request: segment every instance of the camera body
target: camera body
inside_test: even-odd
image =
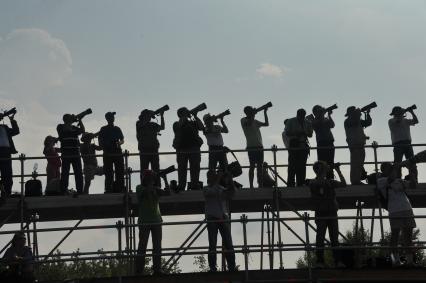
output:
[[[15,115],[17,112],[16,107],[13,107],[13,108],[9,110],[2,113],[0,113],[0,120],[4,118],[5,117],[9,117]]]
[[[203,111],[207,109],[207,105],[204,103],[202,103],[200,104],[194,108],[188,111],[193,115],[194,115],[194,116],[198,114],[198,112],[199,112]]]
[[[164,105],[164,106],[154,111],[153,116],[160,115],[164,114],[164,112],[169,110],[170,109],[168,105]]]
[[[267,109],[273,106],[272,102],[269,102],[263,105],[258,108],[253,109],[255,110],[255,113],[257,113]]]
[[[91,108],[89,108],[84,111],[76,115],[73,115],[74,122],[76,122],[80,121],[86,116],[93,113]]]
[[[365,106],[360,109],[361,112],[367,112],[374,108],[378,107],[377,106],[376,102],[373,102]]]
[[[217,115],[213,115],[212,118],[215,121],[219,120],[217,119],[222,119],[226,116],[231,114],[230,110],[228,108],[227,110]]]

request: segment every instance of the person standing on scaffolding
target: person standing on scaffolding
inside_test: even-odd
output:
[[[228,133],[228,129],[224,121],[223,116],[220,117],[220,121],[221,125],[215,124],[217,118],[209,114],[204,114],[203,118],[205,126],[204,135],[206,136],[207,142],[209,149],[209,170],[215,170],[218,162],[222,171],[226,171],[228,163],[222,135],[222,133]]]
[[[316,264],[318,268],[324,268],[324,247],[325,235],[328,228],[331,247],[334,248],[339,246],[338,238],[339,234],[338,221],[337,217],[338,205],[336,197],[335,189],[341,187],[346,187],[346,181],[339,168],[339,164],[335,164],[334,168],[340,179],[340,182],[336,180],[330,179],[327,176],[330,169],[327,163],[323,161],[316,161],[313,166],[313,170],[316,175],[315,179],[311,180],[309,183],[314,205],[315,203],[315,221],[317,226],[316,243]],[[344,267],[338,250],[334,249],[332,250],[335,266],[338,267]],[[334,218],[332,219],[320,219],[322,218]]]
[[[316,136],[317,148],[317,157],[319,161],[325,161],[330,168],[329,172],[327,175],[328,178],[333,178],[333,169],[335,153],[334,142],[334,137],[331,129],[335,127],[335,124],[331,116],[332,110],[325,109],[325,108],[319,105],[315,105],[312,110],[314,117],[312,121],[312,126]],[[327,117],[325,116],[327,113]],[[319,148],[324,147],[326,148]]]
[[[160,124],[151,121],[154,116],[155,118],[154,111],[145,109],[140,113],[139,119],[136,123],[136,130],[138,143],[138,147],[140,154],[140,165],[141,171],[140,175],[142,179],[142,174],[143,170],[148,169],[151,164],[151,170],[158,173],[160,169],[159,156],[159,145],[158,136],[160,132],[165,129],[164,112],[160,112]],[[159,177],[157,181],[159,186],[160,181]]]
[[[250,188],[253,188],[254,173],[254,169],[256,168],[257,178],[259,188],[263,187],[262,176],[263,170],[262,168],[264,160],[264,155],[262,137],[260,130],[261,127],[265,127],[269,126],[268,114],[267,113],[268,108],[272,106],[272,104],[267,107],[264,106],[259,109],[249,106],[244,107],[244,112],[246,116],[241,119],[241,124],[246,140],[246,148],[248,155],[250,165],[248,174],[249,176],[249,182]],[[264,122],[261,122],[255,119],[255,115],[263,109],[264,115]]]
[[[150,233],[151,234],[153,253],[153,274],[156,275],[161,274],[161,259],[162,223],[163,222],[159,205],[159,199],[161,196],[170,195],[170,189],[162,190],[158,187],[155,184],[158,177],[155,171],[149,170],[143,170],[141,185],[136,186],[136,191],[138,203],[138,214],[139,236],[139,241],[137,253],[137,257],[135,263],[135,269],[137,274],[143,274],[144,272],[146,251]]]
[[[394,146],[393,150],[394,156],[394,162],[398,163],[402,162],[404,155],[406,159],[411,159],[414,155],[413,148],[411,144],[412,140],[411,138],[410,127],[415,125],[419,122],[417,117],[415,113],[414,114],[415,104],[411,107],[404,109],[399,106],[395,106],[390,114],[394,118],[389,119],[388,123],[391,135],[392,145]],[[417,182],[417,167],[414,165],[409,168],[410,179],[414,182],[414,186]],[[413,119],[409,119],[405,117],[406,112],[410,113]]]
[[[103,150],[103,160],[105,179],[105,193],[121,192],[125,192],[124,175],[124,161],[121,146],[124,142],[124,137],[120,128],[114,125],[116,112],[106,112],[105,117],[108,124],[100,129],[98,139],[99,145]],[[115,181],[114,178],[114,172],[115,174]]]
[[[2,182],[4,187],[5,195],[7,196],[11,195],[13,183],[12,161],[11,159],[12,155],[17,153],[16,149],[14,145],[12,137],[18,135],[20,132],[18,125],[14,117],[16,113],[16,108],[13,112],[13,108],[9,116],[7,113],[0,113],[0,121],[2,121],[5,116],[8,116],[11,124],[11,128],[4,124],[0,124],[0,160],[0,169]]]

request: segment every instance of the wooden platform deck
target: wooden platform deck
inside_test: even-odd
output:
[[[57,196],[29,197],[25,198],[26,215],[37,213],[40,221],[57,221],[66,220],[116,218],[124,217],[124,194],[97,194],[95,195],[81,195],[77,197],[69,196]],[[187,191],[172,195],[161,198],[160,206],[163,215],[176,215],[203,214],[204,208],[204,199],[201,191]],[[269,188],[261,189],[238,189],[229,207],[233,213],[240,213],[261,212],[265,203],[274,203],[274,190]],[[371,208],[376,206],[374,187],[369,185],[362,186],[350,186],[337,190],[338,201],[341,209],[354,209],[356,200],[364,202],[366,208]],[[310,210],[314,207],[308,187],[299,187],[295,188],[279,188],[280,210]],[[20,201],[18,198],[10,198],[0,205],[0,224],[9,216],[7,223],[19,222],[20,217],[20,210],[18,209]],[[426,184],[421,184],[415,189],[407,191],[414,207],[426,207]],[[137,211],[137,201],[135,193],[131,193],[131,207]]]

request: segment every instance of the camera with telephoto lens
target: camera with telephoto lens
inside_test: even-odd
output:
[[[154,111],[153,116],[160,115],[164,114],[164,112],[169,110],[170,109],[168,105],[164,105],[164,106]]]
[[[334,110],[338,108],[337,104],[335,104],[325,109],[326,112],[328,113],[332,113],[333,111]]]
[[[205,103],[201,103],[201,104],[190,110],[189,111],[191,114],[195,116],[196,115],[198,114],[196,113],[203,111],[207,109],[207,105]]]
[[[169,174],[175,171],[176,171],[176,169],[174,165],[170,166],[164,169],[160,170],[158,174],[160,177],[164,177]]]
[[[409,112],[417,109],[417,108],[416,104],[413,104],[413,105],[405,109],[405,112]]]
[[[257,113],[267,109],[273,106],[272,102],[269,102],[264,105],[258,108],[253,109],[255,110],[255,113]]]
[[[91,108],[89,108],[84,111],[76,115],[73,115],[74,122],[76,122],[80,121],[86,116],[93,113]]]
[[[5,111],[2,113],[0,113],[0,120],[4,118],[5,117],[9,117],[15,115],[17,112],[16,107],[13,108],[7,111]]]
[[[212,118],[215,121],[219,120],[217,119],[222,119],[226,116],[231,114],[230,110],[228,108],[227,110],[217,115],[213,115]]]
[[[373,102],[365,106],[360,109],[361,112],[368,112],[372,109],[377,107],[377,106],[376,102]]]

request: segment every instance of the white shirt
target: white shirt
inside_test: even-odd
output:
[[[5,147],[10,148],[10,144],[6,128],[2,126],[0,126],[0,147]]]
[[[402,120],[398,121],[394,118],[390,118],[388,122],[389,127],[391,134],[391,139],[393,144],[394,144],[401,141],[411,141],[411,139],[410,126],[415,125],[414,120],[410,119],[402,118]]]
[[[224,142],[223,143],[223,138],[221,133],[222,127],[218,126],[219,125],[214,125],[212,129],[213,130],[208,130],[204,132],[204,133],[206,137],[208,146],[223,146]]]
[[[241,123],[243,131],[245,135],[247,144],[247,148],[259,147],[263,147],[262,138],[260,130],[260,128],[262,124],[259,120],[254,120],[249,126],[248,121],[249,120],[245,117],[241,119]]]
[[[412,210],[411,204],[405,193],[405,186],[404,181],[400,179],[396,179],[390,184],[388,192],[388,209],[387,209],[389,213],[393,213],[403,211]],[[388,177],[380,177],[377,182],[378,188],[381,194],[386,198],[386,189],[388,186]]]

